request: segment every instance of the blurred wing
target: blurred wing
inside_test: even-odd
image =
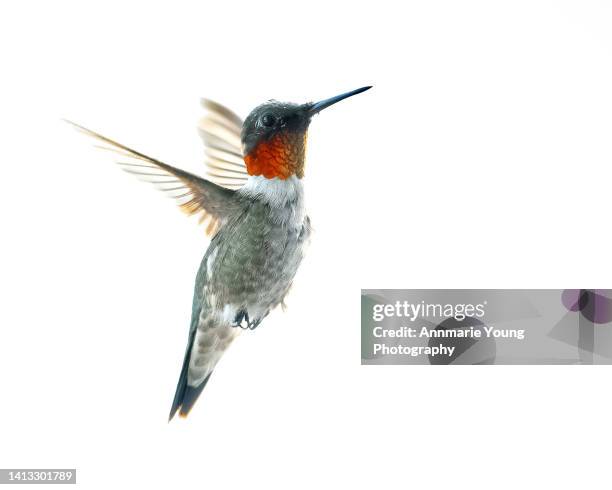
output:
[[[77,124],[67,121],[80,131],[102,143],[97,148],[111,151],[123,157],[121,161],[116,161],[127,172],[135,175],[155,185],[170,196],[178,200],[179,207],[189,215],[199,215],[199,223],[206,223],[206,233],[210,235],[214,234],[223,220],[231,215],[237,208],[237,202],[234,198],[234,191],[220,186],[198,176],[174,167],[152,158]]]
[[[207,167],[207,176],[214,182],[226,188],[235,189],[240,187],[246,183],[248,176],[241,149],[241,131],[243,122],[235,113],[219,103],[203,98],[201,102],[206,111],[205,115],[199,122],[198,129],[205,146],[205,163]]]

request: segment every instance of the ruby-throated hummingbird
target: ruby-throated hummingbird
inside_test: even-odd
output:
[[[212,238],[196,276],[191,320],[186,352],[169,417],[170,421],[178,410],[181,416],[187,415],[208,381],[218,361],[236,336],[243,330],[256,328],[272,309],[281,304],[290,287],[303,256],[310,233],[310,221],[304,210],[303,189],[304,166],[307,132],[312,116],[341,100],[368,90],[369,85],[316,103],[294,104],[271,100],[255,108],[243,122],[236,114],[220,104],[204,99],[203,106],[209,111],[198,126],[205,145],[209,180],[171,166],[78,125],[76,127],[126,158],[120,162],[125,170],[158,185],[163,190],[174,194],[183,210],[190,214],[198,214]]]

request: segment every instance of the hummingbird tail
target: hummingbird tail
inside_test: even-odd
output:
[[[170,422],[178,410],[179,417],[186,418],[195,403],[206,385],[212,373],[210,373],[198,386],[194,387],[185,383],[180,392],[180,397],[176,396],[170,413],[169,420]],[[179,395],[180,384],[177,388],[177,395]]]
[[[235,336],[239,333],[241,329],[225,325],[216,325],[213,321],[212,326],[199,329],[198,325],[202,317],[201,310],[197,308],[194,322],[189,334],[189,338],[178,383],[169,416],[169,422],[178,412],[181,417],[186,417],[190,411],[208,382],[216,364]],[[193,378],[190,383],[190,364],[196,367],[206,365],[205,371],[195,369]]]
[[[188,377],[189,363],[195,338],[196,330],[192,329],[189,336],[189,340],[174,398],[170,412],[168,421],[170,422],[178,411],[180,417],[185,418],[197,400],[199,396],[209,380],[212,371],[206,376],[200,384],[196,386],[192,386],[188,384]]]

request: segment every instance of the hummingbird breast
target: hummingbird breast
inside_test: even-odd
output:
[[[267,313],[281,302],[291,284],[303,257],[304,248],[310,234],[309,220],[305,217],[303,205],[303,193],[301,181],[295,177],[285,180],[250,177],[251,183],[240,194],[243,211],[222,228],[211,244],[210,257],[215,259],[207,263],[208,291],[213,294],[211,306],[223,310],[223,319],[231,321],[234,310],[247,312],[251,321],[261,320]]]
[[[249,183],[238,194],[242,210],[223,225],[213,239],[199,269],[194,294],[194,313],[198,314],[199,320],[196,343],[203,345],[199,356],[197,347],[190,366],[191,383],[204,376],[214,367],[219,356],[218,348],[228,343],[244,328],[255,328],[271,310],[280,304],[290,288],[303,257],[310,234],[310,222],[303,209],[303,191],[301,181],[295,177],[284,180],[252,176]],[[219,338],[219,332],[228,329],[232,331]]]

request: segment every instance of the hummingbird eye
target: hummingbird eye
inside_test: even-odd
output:
[[[261,119],[261,122],[264,126],[269,127],[273,127],[276,122],[276,118],[274,115],[270,114],[264,114]]]

